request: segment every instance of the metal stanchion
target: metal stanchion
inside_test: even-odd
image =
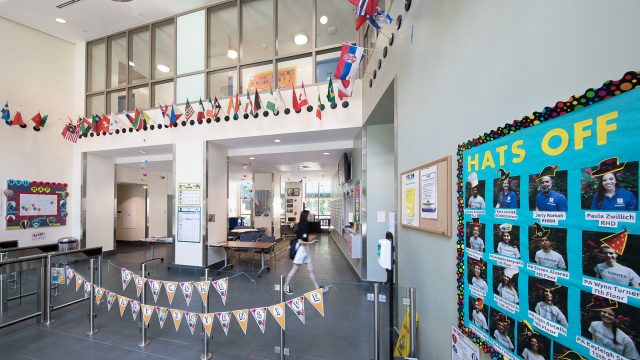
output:
[[[208,336],[205,328],[203,323],[202,325],[203,329],[203,352],[200,357],[201,360],[206,360],[212,358],[212,353],[209,352],[209,347]],[[207,294],[207,301],[203,303],[202,307],[203,311],[203,314],[207,314],[209,306],[209,297]],[[206,266],[204,269],[204,281],[209,281],[209,270]]]
[[[374,360],[380,360],[380,342],[379,338],[380,334],[380,307],[379,303],[380,285],[379,283],[374,283],[374,331],[373,335],[374,339],[373,338],[374,350]]]
[[[98,257],[97,270],[97,282],[98,286],[102,286],[102,271],[101,267],[102,261],[102,255],[99,255]]]
[[[415,298],[416,297],[415,292],[415,288],[411,287],[409,289],[410,312],[409,310],[410,316],[410,357],[415,357],[415,343],[416,337],[415,335],[416,325]]]
[[[146,305],[146,287],[143,283],[143,287],[139,299],[141,308],[139,312],[141,332],[141,340],[138,346],[143,347],[147,346],[151,342],[147,339],[146,328],[144,322],[142,306],[143,304]],[[146,263],[141,263],[141,276],[146,278]]]
[[[6,274],[0,274],[0,314],[4,314],[7,310],[7,306],[8,304],[7,299],[8,283],[7,279],[8,275]],[[3,261],[7,259],[7,253],[0,253],[0,261]]]
[[[280,332],[280,360],[284,360],[285,358],[285,332],[281,327]],[[280,295],[280,301],[281,303],[285,301],[284,295],[284,287],[285,279],[283,275],[281,275],[280,278],[280,289],[279,287]]]
[[[99,331],[95,327],[95,322],[94,324],[95,316],[95,290],[92,288],[90,292],[90,298],[89,296],[90,304],[89,314],[90,320],[90,330],[86,332],[89,335],[94,335]],[[92,257],[89,261],[90,275],[90,283],[95,285],[95,272],[94,274],[95,267],[94,261],[95,261]]]
[[[54,322],[51,318],[51,259],[52,255],[49,253],[45,259],[44,279],[42,279],[44,284],[41,295],[43,300],[43,305],[41,309],[41,324],[48,325]]]

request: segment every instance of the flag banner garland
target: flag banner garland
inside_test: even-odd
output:
[[[162,283],[162,282],[158,280],[148,279],[149,287],[150,285],[151,290],[154,300],[154,302],[158,302],[157,301],[160,291]]]
[[[288,300],[287,299],[286,303],[302,322],[304,325],[305,323],[304,297],[303,296],[292,299]]]
[[[105,289],[100,287],[94,286],[95,290],[94,289],[95,301],[96,305],[99,305],[104,294]]]
[[[169,309],[162,307],[156,307],[155,309],[158,317],[160,328],[163,329],[163,327],[167,318],[169,313]]]
[[[51,283],[54,284],[60,284],[64,285],[65,283],[65,269],[63,268],[58,268],[52,267],[51,270]]]
[[[171,305],[176,291],[177,290],[178,282],[168,281],[163,281],[163,282],[167,296],[170,305]]]
[[[92,288],[92,284],[89,282],[85,280],[84,285],[84,298],[86,299],[90,297],[91,295]]]
[[[194,284],[199,293],[200,293],[203,303],[206,303],[210,285],[210,281],[201,281],[199,282],[194,282]]]
[[[118,296],[118,295],[112,292],[108,291],[106,291],[107,299],[107,311],[110,311],[114,302],[115,302]]]
[[[141,293],[145,283],[147,279],[141,276],[135,275],[135,274],[131,276],[133,276],[133,280],[136,287],[137,295],[139,297]]]
[[[219,321],[226,336],[228,335],[228,331],[230,326],[231,316],[231,312],[216,312],[215,314],[217,317]],[[245,326],[245,335],[246,333],[246,324]]]
[[[154,306],[150,305],[142,304],[142,314],[143,316],[144,326],[148,326],[149,324],[150,319],[154,311]]]
[[[267,307],[264,307],[260,308],[254,308],[250,309],[250,311],[254,317],[255,320],[263,334],[265,333],[266,319]]]
[[[208,313],[204,314],[200,313],[199,316],[208,337],[212,336],[211,335],[211,330],[213,325],[214,315],[213,313]]]
[[[214,287],[220,295],[222,299],[223,305],[226,305],[227,292],[228,286],[228,278],[222,278],[224,279],[215,280],[213,281],[213,285]]]
[[[195,328],[197,323],[197,319],[198,317],[196,313],[186,312],[184,312],[184,315],[187,322],[192,335],[194,334]]]
[[[172,316],[172,318],[176,331],[178,331],[182,320],[183,315],[183,311],[176,309],[170,309],[170,312]]]
[[[124,268],[121,268],[121,276],[123,288],[123,291],[127,290],[126,289],[126,288],[131,280],[132,276],[132,272]]]
[[[285,308],[284,303],[279,303],[281,304],[275,304],[268,307],[268,308],[272,315],[276,320],[283,330],[285,330]]]
[[[117,295],[119,307],[120,315],[122,317],[127,306],[129,302],[129,299],[126,297],[119,295]]]
[[[74,270],[68,267],[64,267],[66,268],[66,285],[69,285],[70,281],[74,278],[75,272]]]
[[[241,310],[236,310],[232,311],[241,328],[243,331],[244,335],[246,335],[247,328],[248,324],[248,309],[245,309]]]
[[[133,320],[136,321],[140,310],[140,305],[141,305],[139,301],[133,299],[129,299]]]
[[[185,298],[187,305],[188,306],[189,306],[192,296],[193,290],[193,286],[191,282],[180,282],[179,285]]]
[[[322,316],[324,317],[324,311],[323,296],[322,289],[317,289],[312,291],[305,294],[304,295],[307,299]]]

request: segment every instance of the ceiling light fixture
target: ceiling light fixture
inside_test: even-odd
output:
[[[128,64],[133,67],[135,66],[135,63],[133,61],[129,61]]]
[[[330,155],[330,153],[328,152],[323,152],[322,155]]]
[[[274,142],[279,143],[282,141],[279,139],[274,139]]]
[[[55,21],[59,23],[64,24],[66,23],[66,20],[62,18],[56,18]]]
[[[303,33],[296,33],[294,37],[294,43],[299,46],[304,45],[308,42],[308,36]]]
[[[319,20],[322,25],[327,24],[328,20],[328,17],[324,15],[322,16],[321,16]]]
[[[249,157],[250,160],[255,160],[255,157]]]
[[[167,66],[162,64],[158,64],[157,67],[157,69],[161,72],[166,73],[170,72],[170,68]]]
[[[238,56],[238,52],[232,49],[229,49],[227,53],[227,57],[231,59],[236,59]]]
[[[142,154],[146,154],[147,153],[143,150],[138,151]]]

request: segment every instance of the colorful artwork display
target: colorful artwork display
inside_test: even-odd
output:
[[[607,82],[600,88],[587,90],[584,95],[576,96],[460,145],[458,149],[458,254],[459,327],[494,358],[523,359],[640,359],[640,225],[638,221],[640,118],[640,72],[629,72],[620,80]]]
[[[59,226],[66,225],[67,211],[67,199],[69,195],[66,183],[47,182],[9,179],[7,182],[7,189],[3,191],[6,198],[6,229],[21,229]]]

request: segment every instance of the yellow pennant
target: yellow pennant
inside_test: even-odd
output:
[[[246,335],[247,326],[248,322],[248,312],[247,308],[242,310],[234,310],[233,313],[235,316],[239,324],[245,335]]]
[[[312,291],[305,294],[305,296],[309,302],[313,305],[320,314],[324,317],[324,309],[323,298],[322,289],[317,289]]]
[[[211,331],[213,323],[214,315],[213,313],[207,313],[205,314],[199,314],[202,323],[204,327],[208,337],[212,336],[211,335]]]
[[[84,278],[78,274],[76,276],[76,285],[75,290],[78,291],[80,287],[81,287],[84,282]]]
[[[269,305],[269,310],[271,313],[283,330],[285,330],[285,310],[284,303],[279,303],[281,304],[277,304],[270,306]]]
[[[137,292],[137,296],[139,297],[146,281],[147,279],[145,278],[134,274],[133,277],[134,283],[136,287]]]
[[[176,291],[177,289],[178,284],[177,282],[169,281],[163,281],[164,285],[170,305],[171,305]]]
[[[96,286],[95,289],[95,300],[96,304],[99,304],[104,293],[104,288],[101,288]]]
[[[209,290],[210,282],[208,281],[203,281],[199,282],[194,282],[195,285],[197,289],[201,296],[203,303],[206,303]]]
[[[174,324],[176,331],[178,331],[182,320],[183,314],[184,313],[180,310],[176,309],[170,309],[171,314]]]
[[[141,303],[142,309],[143,318],[144,322],[144,325],[148,327],[149,322],[154,310],[154,307],[150,305],[142,304]]]
[[[117,294],[119,307],[121,318],[129,302],[129,299],[123,296]]]

